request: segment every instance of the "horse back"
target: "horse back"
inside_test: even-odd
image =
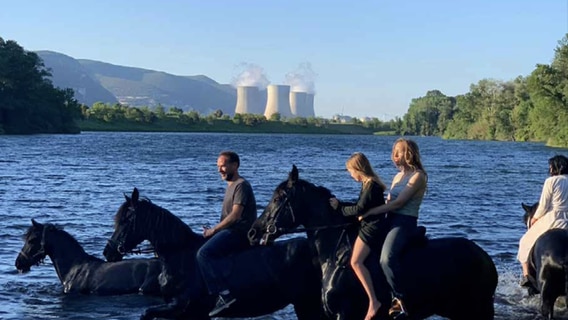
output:
[[[117,262],[91,261],[87,263],[78,264],[73,267],[68,274],[64,286],[65,292],[95,293],[101,295],[137,293],[142,289],[146,289],[143,293],[154,294],[160,294],[160,289],[158,281],[158,276],[161,271],[161,262],[157,259],[127,259]]]
[[[497,286],[498,278],[496,267],[490,256],[480,247],[472,241],[465,238],[457,237],[453,238],[446,238],[430,239],[422,245],[409,249],[403,259],[406,294],[409,298],[408,301],[415,301],[420,304],[418,309],[423,310],[426,315],[430,312],[445,316],[450,315],[462,306],[470,305],[472,301],[492,300]]]
[[[562,285],[561,291],[564,292],[564,273],[568,271],[568,230],[562,229],[550,229],[541,235],[537,240],[531,251],[531,265],[534,277],[537,281],[537,284],[536,288],[540,290],[543,281],[551,278],[554,274],[558,274],[558,286]]]
[[[276,301],[280,300],[287,301],[301,299],[306,296],[319,295],[321,288],[321,275],[313,260],[314,252],[306,238],[295,238],[290,240],[278,241],[270,246],[256,246],[234,255],[228,258],[225,275],[227,283],[233,293],[241,299],[249,297],[258,301],[258,297],[269,296],[269,300]]]

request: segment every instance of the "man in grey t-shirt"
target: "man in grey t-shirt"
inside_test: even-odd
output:
[[[215,308],[210,312],[209,316],[213,317],[236,301],[229,291],[221,276],[217,276],[219,272],[216,268],[216,262],[230,254],[247,248],[249,244],[246,234],[257,217],[255,197],[250,183],[239,175],[238,169],[240,165],[240,158],[234,151],[221,152],[217,160],[217,167],[222,179],[226,181],[228,185],[224,197],[220,222],[211,228],[204,227],[203,236],[210,239],[197,251],[197,259],[209,292],[209,294],[219,294]]]

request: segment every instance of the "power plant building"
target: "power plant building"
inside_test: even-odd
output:
[[[296,92],[292,91],[291,93],[290,91],[290,102],[291,112],[293,116],[298,117],[305,117],[306,101],[306,93],[304,92]]]
[[[274,113],[279,113],[281,117],[291,118],[292,116],[290,105],[290,86],[286,85],[267,85],[267,100],[266,107],[264,113],[265,116],[268,120]]]
[[[314,100],[314,93],[308,93],[306,94],[305,109],[306,114],[302,117],[315,117]]]
[[[235,114],[263,114],[268,120],[274,113],[279,113],[281,117],[286,118],[302,117],[306,118],[315,116],[314,107],[314,94],[311,93],[291,91],[290,85],[268,85],[265,91],[261,91],[257,86],[237,86],[237,100],[235,110]]]
[[[261,114],[263,111],[263,106],[264,104],[261,98],[260,92],[258,87],[254,86],[238,86],[237,89],[237,101],[235,110],[235,114],[244,114],[248,113],[255,114]]]

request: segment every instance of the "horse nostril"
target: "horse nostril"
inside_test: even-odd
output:
[[[125,253],[125,251],[123,245],[118,245],[117,248],[118,253],[120,253],[122,255],[126,254]]]

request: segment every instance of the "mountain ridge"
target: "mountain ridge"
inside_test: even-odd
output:
[[[228,84],[221,84],[204,75],[184,76],[175,75],[155,70],[117,65],[105,62],[87,59],[77,59],[58,52],[42,50],[36,52],[52,74],[52,81],[55,86],[62,88],[72,88],[75,92],[75,97],[79,102],[91,106],[94,102],[115,103],[119,102],[128,105],[138,107],[143,106],[154,107],[161,104],[164,108],[176,107],[186,111],[193,110],[203,114],[207,114],[219,109],[225,114],[233,115],[236,103],[236,89]]]

